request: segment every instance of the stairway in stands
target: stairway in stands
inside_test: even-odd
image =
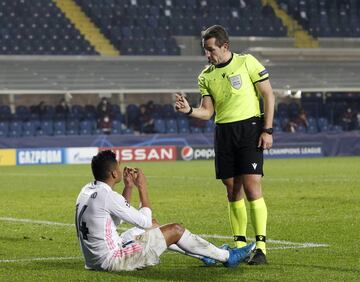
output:
[[[288,31],[288,37],[295,37],[295,47],[302,48],[319,48],[319,43],[317,39],[310,35],[311,34],[307,31],[294,19],[283,10],[280,8],[276,0],[262,0],[262,3],[264,6],[269,5],[273,9],[276,16],[281,19],[282,23],[287,27]]]
[[[119,52],[103,34],[101,33],[99,28],[94,25],[91,21],[81,9],[73,0],[52,0],[65,15],[75,26],[80,32],[101,55],[110,56],[115,56],[119,55]]]

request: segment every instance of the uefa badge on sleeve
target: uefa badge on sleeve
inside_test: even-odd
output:
[[[241,76],[240,75],[237,75],[229,77],[230,82],[233,88],[237,89],[237,90],[241,88],[242,84]]]

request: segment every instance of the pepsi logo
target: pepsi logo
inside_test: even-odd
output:
[[[186,146],[181,149],[181,155],[182,159],[187,161],[192,160],[194,155],[194,151],[192,147],[188,146]]]

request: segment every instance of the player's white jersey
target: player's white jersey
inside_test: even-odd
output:
[[[95,181],[84,186],[81,191],[77,199],[76,206],[75,222],[78,236],[80,243],[81,249],[85,258],[86,267],[93,269],[107,269],[109,265],[109,261],[114,255],[118,255],[126,241],[116,232],[116,225],[124,221],[143,229],[152,227],[152,214],[151,209],[145,207],[138,210],[131,206],[129,204],[122,195],[114,191],[105,183],[99,181]]]

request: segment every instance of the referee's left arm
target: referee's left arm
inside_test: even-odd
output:
[[[264,103],[264,123],[263,127],[266,128],[272,128],[273,126],[274,111],[275,103],[275,99],[269,79],[266,79],[255,84],[257,90],[261,95],[263,97]],[[270,135],[264,132],[260,136],[258,144],[258,147],[260,147],[264,149],[268,149],[272,147],[273,143],[273,139],[272,135]]]
[[[262,81],[255,84],[257,89],[258,93],[260,93],[263,98],[264,102],[264,128],[272,128],[273,124],[274,111],[275,103],[275,98],[269,79]]]

